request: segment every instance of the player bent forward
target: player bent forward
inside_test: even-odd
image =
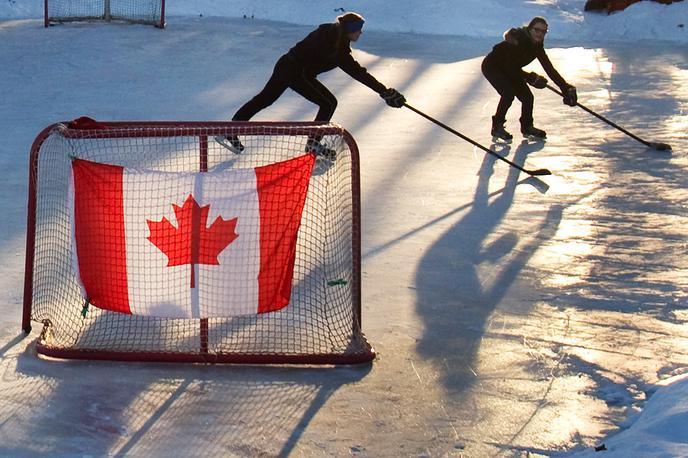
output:
[[[362,33],[364,18],[357,13],[349,12],[337,17],[336,23],[322,24],[294,46],[276,62],[272,74],[265,86],[259,93],[240,108],[232,117],[232,121],[248,121],[261,110],[271,105],[289,88],[319,107],[314,121],[330,121],[337,106],[337,98],[317,79],[318,75],[338,67],[356,80],[367,86],[381,96],[389,106],[400,108],[405,104],[405,97],[395,89],[384,86],[352,57],[351,42],[356,42]],[[323,154],[325,148],[320,143],[318,138],[309,138],[306,151]],[[237,136],[227,138],[237,153],[244,149]]]

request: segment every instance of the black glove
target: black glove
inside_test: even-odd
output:
[[[399,108],[403,107],[406,101],[405,97],[394,88],[388,88],[379,95],[384,99],[387,104],[392,107]]]
[[[548,80],[542,76],[532,72],[525,74],[525,81],[532,86],[536,88],[541,89],[545,88],[548,82]]]
[[[563,103],[570,106],[576,106],[577,104],[577,95],[576,88],[573,86],[569,86],[564,90],[562,90],[563,98]]]

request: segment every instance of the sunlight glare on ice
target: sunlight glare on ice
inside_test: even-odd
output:
[[[573,48],[547,50],[549,55],[550,53],[555,66],[561,75],[565,75],[566,81],[578,81],[593,78],[596,80],[609,80],[613,71],[613,63],[609,61],[603,50],[578,47],[572,47]]]

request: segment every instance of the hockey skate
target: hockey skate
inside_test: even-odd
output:
[[[504,126],[505,122],[504,120],[497,120],[494,116],[492,119],[492,124],[491,133],[493,142],[497,142],[499,140],[509,143],[513,140],[513,135],[506,130]]]
[[[528,138],[534,140],[546,140],[546,132],[531,125],[521,127],[521,132],[525,138]]]
[[[245,148],[237,136],[233,135],[234,136],[214,136],[215,141],[231,151],[236,154],[241,154]]]
[[[336,151],[324,145],[315,139],[308,139],[305,149],[306,152],[315,154],[316,158],[320,158],[325,159],[329,161],[334,162],[336,158]]]

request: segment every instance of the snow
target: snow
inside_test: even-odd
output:
[[[0,456],[260,456],[580,456],[651,457],[688,455],[688,382],[683,378],[688,364],[688,264],[686,260],[688,108],[688,1],[665,5],[643,0],[616,14],[582,13],[584,0],[461,0],[394,1],[178,0],[167,3],[167,29],[115,24],[69,24],[43,29],[41,0],[0,0],[0,78],[2,82],[0,168],[4,196],[0,275]],[[526,168],[549,168],[553,176],[531,179],[409,111],[388,108],[366,88],[336,70],[321,78],[340,100],[334,120],[354,134],[362,153],[364,331],[380,355],[372,366],[335,368],[233,367],[45,361],[31,352],[37,331],[24,338],[20,331],[24,258],[28,152],[34,137],[48,124],[87,115],[102,120],[147,119],[224,120],[263,85],[277,57],[319,23],[333,20],[340,8],[361,12],[368,20],[354,55],[381,81],[402,91],[413,105],[489,147],[488,125],[498,98],[479,72],[480,61],[505,30],[540,14],[549,20],[548,53],[561,74],[579,88],[579,101],[644,138],[672,144],[673,154],[653,152],[582,111],[566,107],[548,90],[536,92],[536,123],[548,131],[547,143],[518,143],[495,149]],[[256,119],[311,119],[314,107],[294,94],[287,94]],[[516,129],[519,103],[509,111],[507,128]]]
[[[242,17],[277,21],[303,25],[313,25],[330,21],[343,10],[365,12],[367,30],[422,34],[456,35],[492,38],[499,35],[507,28],[526,23],[534,16],[545,16],[552,26],[550,37],[577,42],[595,42],[656,40],[682,42],[688,40],[688,19],[685,13],[685,4],[664,5],[646,0],[631,5],[625,12],[609,15],[597,13],[583,13],[583,0],[462,0],[460,10],[454,3],[447,0],[427,0],[420,4],[413,0],[399,0],[392,2],[361,0],[320,0],[315,4],[306,0],[275,1],[269,0],[179,0],[166,3],[166,15],[169,19],[175,16],[196,17]],[[43,17],[43,1],[9,0],[0,4],[0,17],[10,19]]]

